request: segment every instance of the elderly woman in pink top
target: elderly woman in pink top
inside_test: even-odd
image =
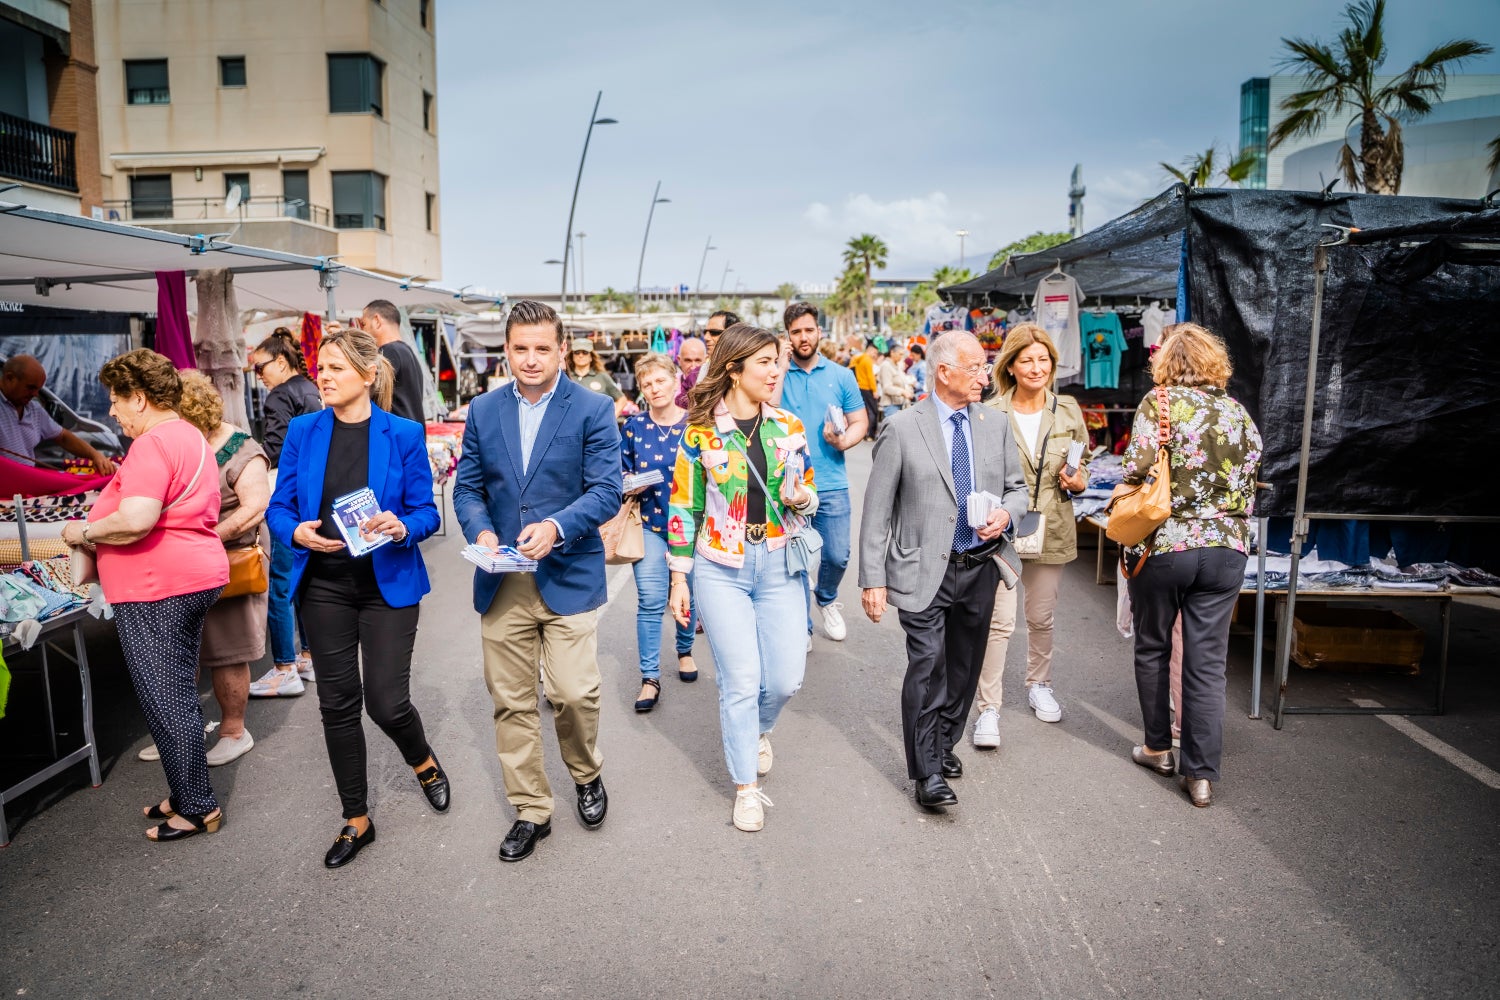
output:
[[[171,793],[166,800],[143,809],[147,818],[162,821],[145,834],[157,842],[217,831],[223,815],[209,781],[196,679],[203,622],[229,578],[227,556],[215,530],[221,500],[216,465],[203,435],[174,411],[182,396],[182,380],[167,357],[138,348],[105,363],[98,377],[111,393],[111,413],[134,443],[85,523],[70,522],[62,535],[70,546],[94,549],[104,597],[112,604],[126,663],[161,760]]]

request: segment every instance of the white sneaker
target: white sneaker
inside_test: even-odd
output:
[[[773,805],[759,787],[737,790],[733,814],[733,825],[741,831],[750,832],[760,831],[764,825],[764,807]]]
[[[234,739],[222,737],[207,751],[206,758],[209,766],[220,766],[232,762],[251,750],[254,746],[253,738],[248,729],[243,731],[240,737]]]
[[[296,658],[295,664],[298,675],[305,683],[312,683],[316,680],[313,662],[309,655],[301,654]]]
[[[1050,684],[1038,683],[1028,686],[1028,703],[1040,721],[1052,723],[1058,722],[1062,717],[1062,710],[1055,698]]]
[[[758,776],[765,776],[772,769],[774,756],[768,733],[763,733],[759,735],[758,746],[758,766],[757,770]]]
[[[149,745],[138,752],[138,759],[147,762],[155,762],[160,760],[160,754],[158,746],[154,742]]]
[[[834,602],[827,605],[820,606],[822,611],[824,634],[830,639],[836,641],[843,641],[847,634],[847,627],[841,612],[843,605],[839,602]]]
[[[973,744],[976,748],[985,749],[997,749],[1000,745],[999,715],[997,710],[993,708],[987,708],[982,711],[975,724],[973,735]]]
[[[306,690],[303,680],[296,669],[281,670],[274,667],[249,686],[250,697],[301,696]]]

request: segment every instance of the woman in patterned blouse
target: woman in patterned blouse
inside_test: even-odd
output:
[[[1153,381],[1167,397],[1172,504],[1171,517],[1139,547],[1127,551],[1127,558],[1147,560],[1129,583],[1135,625],[1135,672],[1144,725],[1144,744],[1132,749],[1132,760],[1167,776],[1176,772],[1195,807],[1211,805],[1213,783],[1220,779],[1229,618],[1243,584],[1256,475],[1263,447],[1260,434],[1244,407],[1225,392],[1232,369],[1224,343],[1199,325],[1184,322],[1168,328],[1152,364]],[[1138,407],[1124,461],[1124,482],[1141,483],[1146,479],[1158,448],[1158,391],[1151,392]],[[1174,620],[1181,614],[1183,647],[1180,768],[1173,761],[1169,701],[1169,668]]]
[[[668,506],[674,464],[687,420],[687,412],[675,403],[681,373],[667,354],[648,353],[635,364],[636,384],[649,409],[628,419],[621,429],[621,453],[623,472],[627,475],[660,471],[664,481],[631,491],[628,495],[640,497],[645,540],[645,556],[632,565],[638,594],[637,637],[642,686],[634,706],[637,712],[650,712],[660,698],[660,665],[662,618],[667,609],[669,574],[666,561]],[[676,647],[679,677],[684,682],[696,681],[698,674],[692,655],[696,622],[676,624]]]

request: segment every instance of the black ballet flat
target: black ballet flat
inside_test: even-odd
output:
[[[372,821],[364,834],[359,834],[352,824],[344,826],[333,844],[326,853],[324,861],[326,867],[333,869],[341,867],[352,861],[363,848],[375,840],[375,829]]]
[[[147,838],[159,842],[168,842],[195,836],[200,833],[216,833],[223,822],[223,809],[216,809],[211,814],[197,815],[181,813],[177,815],[193,824],[192,829],[181,829],[164,822],[147,832]]]
[[[695,663],[694,669],[690,671],[685,671],[680,669],[681,657],[679,657],[679,668],[678,672],[680,681],[686,683],[693,683],[698,679],[699,673]]]
[[[448,778],[436,756],[432,752],[433,765],[415,773],[421,789],[432,807],[440,813],[446,812],[450,804],[450,786]]]
[[[655,679],[647,678],[643,680],[643,685],[653,687],[655,694],[650,697],[634,701],[634,708],[637,713],[646,713],[652,711],[660,700],[661,690],[661,683]]]

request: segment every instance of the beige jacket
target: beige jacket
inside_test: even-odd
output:
[[[1036,507],[1045,517],[1045,536],[1042,554],[1034,561],[1045,564],[1060,564],[1073,561],[1077,556],[1076,522],[1071,500],[1060,487],[1058,480],[1071,442],[1080,440],[1088,451],[1089,436],[1079,405],[1071,396],[1049,394],[1042,415],[1037,441],[1038,448],[1051,430],[1042,464],[1042,482]],[[1024,438],[1011,417],[1008,422],[1021,457],[1021,467],[1027,486],[1027,510],[1031,509],[1032,497],[1037,494],[1037,462],[1035,456],[1026,454]],[[985,403],[1010,415],[1013,390],[989,400]],[[1055,418],[1052,409],[1054,398],[1057,404]],[[1087,470],[1087,453],[1081,465]]]

